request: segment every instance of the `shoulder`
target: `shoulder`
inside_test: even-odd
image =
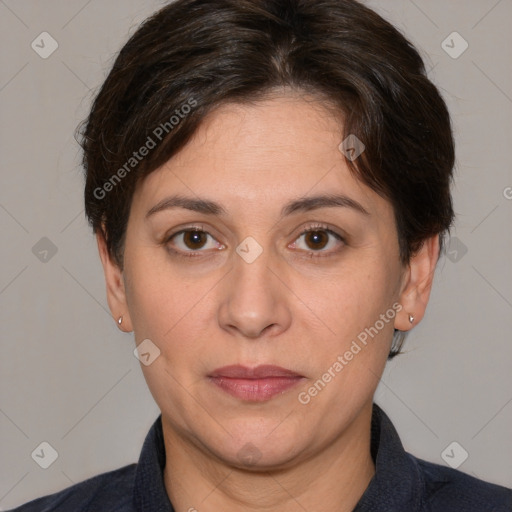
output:
[[[409,454],[416,462],[425,484],[425,500],[428,505],[427,510],[434,512],[442,512],[454,510],[461,512],[512,512],[512,490],[501,486],[489,483],[454,469],[419,459]]]
[[[133,512],[132,498],[136,464],[130,464],[119,469],[98,475],[76,484],[56,493],[36,499],[12,510],[9,512]]]

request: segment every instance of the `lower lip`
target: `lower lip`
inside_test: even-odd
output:
[[[231,395],[242,400],[257,402],[263,402],[269,400],[275,396],[283,393],[296,385],[304,379],[298,376],[296,377],[272,377],[257,379],[245,379],[225,377],[210,377],[210,380],[221,389]]]

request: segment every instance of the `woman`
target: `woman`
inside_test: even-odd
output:
[[[147,436],[139,462],[99,476],[20,507],[17,511],[241,511],[499,511],[512,510],[512,491],[422,460],[406,453],[391,422],[372,399],[387,359],[398,354],[406,333],[423,319],[443,239],[453,220],[450,186],[455,155],[448,111],[438,91],[428,79],[420,56],[401,34],[371,10],[352,0],[301,1],[297,0],[177,0],[146,21],[123,48],[94,103],[84,131],[85,206],[96,236],[105,274],[109,306],[120,329],[134,334],[146,382],[162,413]]]

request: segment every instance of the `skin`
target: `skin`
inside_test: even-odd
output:
[[[152,364],[141,368],[154,398],[161,410],[167,460],[164,475],[166,489],[176,511],[352,511],[376,471],[370,453],[370,423],[373,396],[390,350],[393,329],[410,330],[409,313],[419,322],[426,309],[439,249],[437,236],[428,239],[406,266],[401,263],[392,206],[351,174],[338,147],[343,137],[340,122],[314,98],[285,91],[249,105],[227,104],[212,112],[185,148],[141,183],[134,196],[127,227],[123,269],[109,256],[101,233],[97,238],[106,279],[108,302],[115,319],[123,315],[122,331],[133,331],[137,344],[148,338],[162,351]],[[297,386],[260,404],[241,400],[221,391],[206,378],[214,369],[231,364],[245,365],[274,364],[293,370],[305,378]],[[298,394],[309,389],[348,349],[359,333],[373,324],[396,302],[403,308],[308,404],[299,403]],[[350,207],[324,207],[280,217],[282,207],[290,201],[321,194],[343,194],[362,205],[368,216]],[[173,194],[216,201],[226,210],[225,216],[211,215],[177,207],[146,214],[163,200]],[[236,247],[250,235],[264,251],[250,264],[237,254]],[[196,240],[175,233],[198,226],[210,234]],[[320,225],[319,239],[303,233],[306,228]],[[244,460],[249,442],[257,455],[251,463]],[[345,238],[345,243],[326,232],[326,228]],[[173,250],[196,254],[189,258],[175,254]]]

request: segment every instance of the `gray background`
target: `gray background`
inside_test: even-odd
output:
[[[0,0],[0,30],[2,45],[0,68],[1,142],[0,220],[2,233],[0,279],[0,309],[2,332],[0,367],[0,507],[5,510],[35,497],[56,491],[91,476],[136,461],[146,432],[159,412],[148,391],[134,353],[133,337],[118,332],[107,308],[102,272],[94,241],[83,216],[80,153],[72,132],[85,115],[95,90],[106,75],[115,54],[140,21],[164,3],[147,0],[102,1],[96,0]],[[511,0],[382,0],[367,2],[404,31],[423,53],[433,81],[440,87],[453,115],[458,154],[457,175],[454,193],[457,221],[446,257],[441,259],[426,319],[409,336],[405,354],[388,365],[375,398],[393,419],[406,448],[417,456],[445,465],[441,453],[455,440],[470,454],[459,470],[512,488],[512,385],[512,265],[512,174],[511,170],[512,78]],[[44,440],[56,449],[59,458],[45,471],[30,456]],[[441,43],[455,30],[470,44],[467,50],[456,59],[446,53]],[[45,60],[30,45],[45,30],[58,42],[58,49]],[[460,40],[448,40],[452,52],[462,49]],[[446,453],[460,462],[461,448]]]

